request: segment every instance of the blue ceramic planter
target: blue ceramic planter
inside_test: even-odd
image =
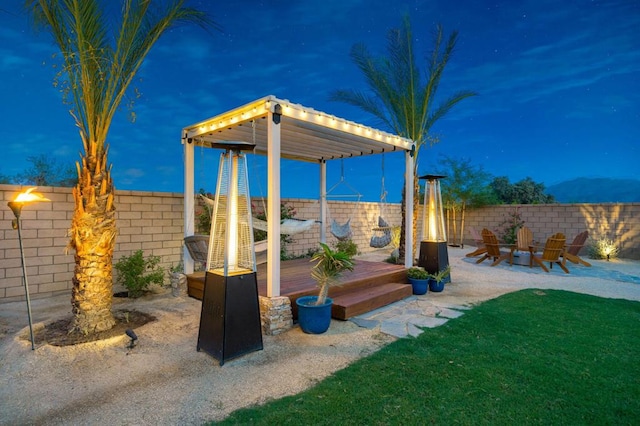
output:
[[[305,296],[296,299],[296,303],[298,310],[298,322],[302,331],[308,334],[321,334],[327,331],[330,325],[331,319],[331,309],[333,300],[327,296],[325,304],[315,306],[317,296]]]
[[[416,295],[423,295],[427,293],[429,285],[429,280],[427,279],[422,279],[408,278],[409,282],[412,286],[413,294]]]
[[[445,280],[438,282],[435,280],[430,279],[429,282],[429,290],[433,292],[441,292],[444,290],[445,284]]]

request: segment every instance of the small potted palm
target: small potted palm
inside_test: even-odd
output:
[[[422,295],[427,294],[430,275],[424,268],[420,267],[412,267],[407,270],[407,277],[409,282],[412,286],[412,290],[414,295]]]
[[[450,273],[450,265],[443,269],[429,275],[429,290],[433,292],[442,292],[444,288],[446,280]]]
[[[320,251],[313,255],[311,262],[316,262],[311,271],[311,275],[317,283],[319,290],[318,296],[304,296],[295,300],[298,308],[298,321],[303,332],[311,334],[320,334],[326,332],[330,326],[331,316],[331,308],[333,301],[328,295],[329,287],[341,284],[339,279],[344,271],[353,270],[354,264],[351,255],[339,250],[333,250],[324,243],[320,243],[321,247]]]

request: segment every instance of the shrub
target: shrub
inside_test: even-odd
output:
[[[421,267],[412,267],[408,269],[407,270],[407,276],[408,278],[425,280],[430,278],[431,275],[423,268]]]
[[[335,251],[343,252],[350,257],[352,257],[358,254],[358,249],[357,244],[350,239],[348,239],[343,241],[339,240],[334,244]]]
[[[139,250],[130,256],[124,256],[114,265],[117,272],[116,283],[123,285],[129,292],[129,297],[139,297],[147,290],[150,284],[157,284],[162,285],[164,278],[164,270],[158,266],[160,261],[160,257],[151,255],[145,259],[142,250]]]
[[[611,240],[605,237],[594,240],[592,240],[588,247],[588,254],[590,258],[597,259],[605,259],[616,258],[619,253],[619,247]]]
[[[508,213],[504,220],[500,223],[501,229],[501,233],[500,238],[507,244],[514,244],[517,239],[517,233],[518,229],[524,225],[525,221],[521,217],[517,207],[516,207],[512,213]]]

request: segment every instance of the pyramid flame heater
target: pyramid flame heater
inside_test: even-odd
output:
[[[211,227],[199,332],[197,350],[202,350],[218,360],[221,367],[228,360],[247,353],[263,349],[258,294],[251,208],[246,159],[242,151],[251,151],[256,145],[244,142],[223,141],[215,143],[212,147],[226,150],[220,158],[218,178]]]
[[[447,176],[431,175],[425,175],[418,179],[426,179],[423,214],[422,235],[418,265],[423,267],[426,271],[433,274],[446,268],[449,264],[448,257],[447,242],[440,187],[440,179],[444,178]],[[450,275],[445,278],[444,282],[450,282]]]

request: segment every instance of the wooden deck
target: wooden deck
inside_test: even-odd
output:
[[[353,316],[367,312],[405,298],[412,294],[411,286],[407,284],[406,271],[402,265],[394,265],[383,262],[375,262],[356,260],[354,270],[345,273],[341,280],[345,284],[330,289],[329,294],[333,299],[332,316],[337,319],[345,320]],[[300,297],[310,295],[316,295],[318,290],[315,283],[310,274],[313,264],[307,258],[281,262],[280,295],[290,297],[294,319],[298,318],[295,300]],[[204,272],[188,275],[189,289],[189,295],[201,300],[204,283]],[[266,271],[266,263],[258,266],[258,283],[259,295],[267,296]]]

